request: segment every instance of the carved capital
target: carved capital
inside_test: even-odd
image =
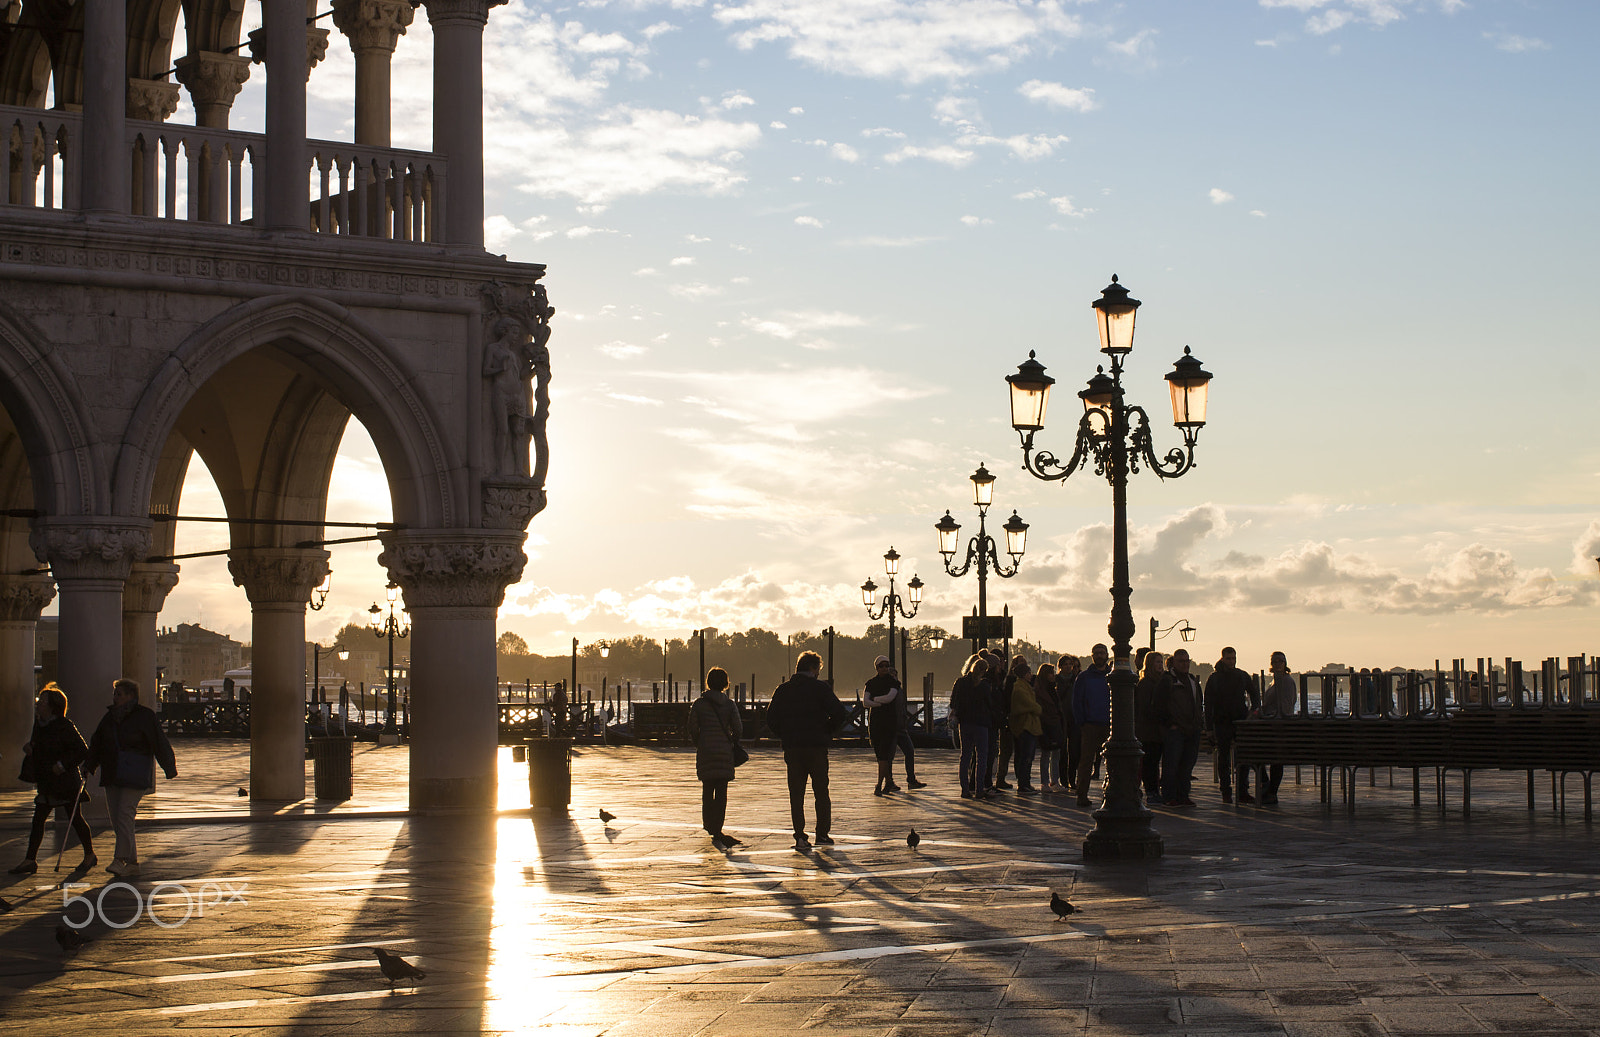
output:
[[[244,83],[248,80],[250,73],[250,59],[241,55],[202,51],[178,59],[175,63],[175,76],[189,93],[201,125],[226,125],[226,116]],[[219,113],[223,116],[221,122],[209,121]]]
[[[480,29],[486,24],[490,8],[504,4],[508,0],[423,0],[427,8],[430,25],[436,26],[449,23],[475,25]]]
[[[149,520],[101,518],[91,519],[38,519],[30,533],[29,542],[36,556],[50,566],[57,580],[78,579],[125,580],[134,562],[143,560],[150,550]]]
[[[308,81],[312,69],[326,57],[331,31],[320,27],[309,27],[307,31],[307,68],[306,77]]]
[[[129,119],[157,122],[164,121],[175,112],[181,96],[180,86],[176,83],[129,77],[125,111]]]
[[[547,502],[544,488],[530,478],[500,478],[482,480],[482,512],[481,525],[488,529],[525,531],[534,516],[543,510]]]
[[[329,573],[329,552],[318,549],[272,548],[237,549],[229,554],[229,570],[236,585],[243,587],[252,605],[293,605],[304,606],[309,603],[312,591]]]
[[[415,12],[409,0],[333,0],[333,23],[347,38],[352,51],[357,54],[374,51],[394,53],[399,38],[413,21]]]
[[[458,530],[394,531],[379,534],[384,548],[378,559],[393,580],[403,588],[408,608],[498,608],[504,599],[505,588],[519,580],[527,560],[521,548],[526,535],[520,532],[478,532]]]
[[[177,585],[179,578],[179,566],[168,563],[137,563],[132,568],[123,590],[123,612],[159,613],[169,593]]]
[[[0,621],[9,622],[37,621],[43,609],[54,599],[56,592],[54,581],[47,575],[17,576],[0,576]]]

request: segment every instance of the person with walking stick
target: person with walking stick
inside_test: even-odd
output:
[[[9,870],[10,874],[31,874],[37,871],[36,855],[42,841],[46,822],[51,812],[60,807],[70,806],[71,829],[78,837],[85,855],[76,870],[85,872],[99,862],[92,848],[92,832],[81,811],[84,782],[80,768],[87,756],[87,747],[81,734],[66,714],[68,704],[66,695],[52,682],[39,692],[36,702],[36,720],[30,741],[24,748],[25,755],[21,779],[36,784],[35,807],[25,859]]]
[[[115,835],[116,856],[107,870],[122,878],[137,877],[140,871],[135,835],[135,817],[139,799],[154,788],[154,766],[159,761],[166,779],[171,780],[178,775],[173,750],[153,711],[139,703],[140,688],[137,682],[124,678],[112,682],[112,704],[91,737],[87,772],[99,770]]]

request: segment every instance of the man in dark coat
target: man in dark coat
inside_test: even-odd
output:
[[[166,778],[170,781],[178,775],[173,751],[152,710],[139,703],[139,684],[133,680],[119,679],[113,683],[112,704],[91,738],[86,769],[90,774],[99,769],[115,836],[116,858],[107,869],[120,877],[138,877],[140,869],[135,838],[134,820],[139,799],[154,788],[154,766],[159,763]]]
[[[1216,746],[1215,763],[1223,801],[1233,803],[1233,780],[1236,776],[1238,800],[1241,804],[1252,804],[1256,801],[1249,791],[1249,766],[1234,766],[1232,757],[1235,734],[1235,724],[1247,718],[1252,710],[1259,707],[1259,693],[1251,676],[1237,667],[1235,648],[1226,647],[1213,672],[1206,682],[1204,698],[1205,720],[1214,733]]]
[[[848,712],[829,686],[819,679],[822,659],[816,652],[806,651],[798,658],[796,674],[774,691],[766,712],[766,727],[780,739],[783,747],[796,849],[808,849],[811,844],[807,837],[804,810],[806,783],[810,781],[815,801],[817,844],[831,845],[831,802],[828,786],[828,746],[834,731],[848,719]]]

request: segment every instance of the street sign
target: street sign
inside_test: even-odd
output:
[[[969,640],[1004,640],[1013,638],[1012,617],[1008,615],[981,617],[969,615],[963,617],[962,638]]]

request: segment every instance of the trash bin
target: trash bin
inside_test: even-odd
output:
[[[352,763],[354,738],[349,737],[332,736],[311,738],[315,795],[318,800],[348,800],[352,795]]]
[[[547,807],[554,810],[567,810],[571,796],[571,738],[534,739],[527,743],[530,805],[535,808]]]

